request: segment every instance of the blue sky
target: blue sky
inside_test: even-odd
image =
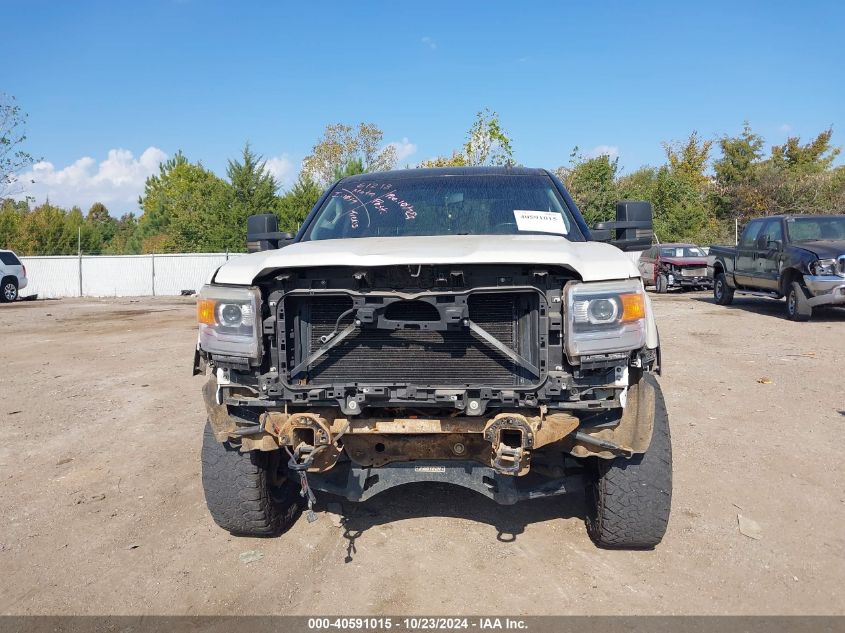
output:
[[[617,153],[625,170],[663,161],[661,141],[685,138],[694,128],[706,137],[739,131],[745,119],[773,145],[793,134],[808,137],[833,124],[835,142],[845,145],[845,4],[837,2],[577,3],[453,2],[293,3],[190,0],[135,2],[2,2],[4,26],[1,44],[0,91],[15,95],[29,115],[28,150],[50,164],[41,166],[32,194],[66,204],[90,205],[93,196],[105,199],[114,213],[132,210],[144,178],[162,157],[180,150],[221,174],[247,138],[287,183],[327,123],[371,121],[383,128],[386,142],[398,142],[408,164],[458,148],[477,110],[487,107],[498,111],[521,164],[553,168],[566,163],[575,144],[586,154],[604,146]]]

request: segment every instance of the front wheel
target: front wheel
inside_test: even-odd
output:
[[[653,376],[647,374],[642,379],[652,381],[655,389],[655,417],[651,443],[645,453],[628,458],[618,457],[610,461],[600,460],[597,479],[587,488],[588,514],[586,522],[589,535],[598,546],[608,548],[629,548],[634,549],[653,548],[662,540],[667,528],[671,505],[672,483],[672,455],[668,416],[660,388]]]
[[[298,515],[299,507],[299,487],[284,477],[284,471],[280,463],[280,452],[241,451],[229,442],[220,443],[215,439],[211,426],[207,423],[204,431],[202,453],[202,482],[208,509],[216,524],[235,535],[254,536],[269,536],[279,534],[292,524]]]
[[[807,322],[812,316],[813,308],[808,304],[806,295],[802,287],[797,281],[792,281],[786,299],[786,305],[787,317],[791,320],[801,322]]]
[[[662,294],[666,293],[668,290],[668,278],[663,274],[659,274],[656,280],[656,285],[655,283],[657,293]]]
[[[728,285],[725,273],[721,272],[716,275],[713,288],[715,302],[720,305],[728,305],[732,303],[734,296],[734,290],[728,286]]]

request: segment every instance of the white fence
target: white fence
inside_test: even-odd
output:
[[[213,271],[229,259],[241,254],[215,253],[198,253],[194,254],[161,254],[114,256],[44,256],[20,257],[27,270],[28,287],[20,292],[23,297],[35,294],[42,298],[77,297],[171,296],[180,295],[183,290],[199,290],[208,280]],[[633,252],[628,254],[636,264],[641,253]]]
[[[28,287],[20,292],[23,297],[34,294],[47,298],[89,296],[93,297],[126,296],[168,296],[179,295],[184,290],[199,290],[215,269],[237,254],[217,253],[198,253],[194,254],[159,254],[116,256],[46,256],[20,257],[27,270]]]

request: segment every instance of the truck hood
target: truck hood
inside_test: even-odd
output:
[[[595,242],[572,242],[557,235],[467,235],[463,236],[437,236],[362,238],[298,242],[282,249],[249,254],[231,260],[220,268],[213,279],[216,284],[251,285],[258,276],[280,269],[334,266],[363,267],[428,264],[503,264],[526,263],[542,265],[558,265],[574,270],[585,282],[639,277],[638,271],[630,257],[612,245]]]
[[[810,252],[817,256],[820,259],[824,259],[837,258],[841,255],[845,254],[845,240],[806,240],[791,243],[793,246]]]
[[[707,266],[707,257],[661,257],[659,262],[677,266]]]

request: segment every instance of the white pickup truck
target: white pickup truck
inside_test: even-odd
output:
[[[502,503],[571,493],[588,494],[587,529],[599,546],[649,548],[659,543],[666,529],[671,501],[671,450],[667,412],[658,382],[660,347],[653,311],[636,266],[617,246],[604,243],[617,231],[615,243],[633,251],[649,247],[651,240],[651,205],[629,201],[617,204],[617,220],[590,231],[563,184],[547,170],[517,168],[411,169],[360,175],[341,180],[326,191],[295,236],[278,233],[274,216],[252,216],[248,228],[248,246],[255,252],[222,265],[198,296],[199,337],[194,363],[195,373],[211,372],[204,389],[208,418],[204,439],[202,479],[212,519],[234,534],[265,535],[283,532],[305,503],[310,521],[316,493],[327,491],[357,502],[401,484],[423,481],[444,482],[467,487]]]

